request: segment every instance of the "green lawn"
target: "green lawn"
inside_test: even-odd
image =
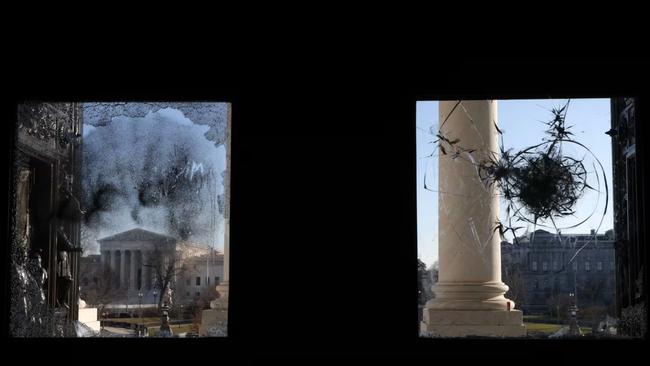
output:
[[[540,323],[533,323],[525,322],[525,324],[528,334],[535,333],[541,333],[545,335],[550,335],[558,331],[563,325],[556,324]],[[582,334],[591,334],[591,327],[581,327]]]
[[[524,323],[528,332],[534,332],[547,333],[551,334],[556,332],[557,331],[561,328],[561,325],[557,324],[535,323]]]

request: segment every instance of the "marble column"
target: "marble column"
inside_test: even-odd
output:
[[[102,250],[102,254],[101,258],[103,267],[101,267],[105,270],[106,268],[110,268],[110,264],[111,260],[110,251],[106,250],[104,250],[103,252]]]
[[[230,224],[229,226],[230,212],[230,205],[231,157],[231,138],[230,134],[231,130],[231,111],[229,107],[228,113],[226,134],[227,132],[226,143],[226,173],[224,177],[224,208],[223,212],[224,218],[224,256],[223,277],[216,289],[219,294],[222,303],[221,306],[227,308],[229,285],[229,246],[230,242],[229,238]],[[211,308],[213,305],[211,302]]]
[[[110,250],[109,252],[110,258],[110,267],[111,287],[115,289],[119,287],[119,284],[117,274],[117,257],[118,251],[114,250]]]
[[[217,285],[216,289],[220,296],[223,300],[227,300],[229,287],[229,220],[227,217],[224,221],[225,226],[224,231],[224,254],[223,261],[223,277],[219,284]],[[227,308],[227,303],[225,305]]]
[[[497,120],[497,101],[488,100],[478,101],[464,101],[456,107],[458,101],[441,101],[439,108],[439,122],[446,120],[440,129],[442,134],[450,140],[459,139],[458,145],[468,149],[477,149],[472,155],[465,153],[454,159],[452,147],[441,142],[448,154],[439,154],[439,208],[438,221],[439,281],[433,288],[436,297],[426,303],[420,329],[433,335],[446,337],[479,336],[522,336],[526,334],[522,319],[522,312],[514,309],[515,303],[503,296],[509,288],[501,280],[501,265],[500,236],[494,230],[499,214],[499,200],[495,187],[486,186],[478,176],[477,163],[499,151],[495,124]]]
[[[115,271],[116,270],[117,262],[116,264],[117,258],[117,254],[115,250],[109,250],[111,251],[107,251],[107,252],[109,256],[110,267],[111,271]]]
[[[148,267],[148,273],[147,277],[148,283],[149,288],[152,290],[154,289],[154,270],[152,267]],[[151,266],[153,259],[153,255],[152,251],[148,251],[147,254],[148,262]]]
[[[130,252],[130,278],[129,289],[132,290],[137,290],[137,284],[136,279],[137,274],[136,259],[137,261],[136,255],[136,251],[132,250]]]
[[[143,262],[142,253],[141,249],[136,252],[137,265],[136,263],[136,289],[140,291],[144,289],[143,275],[144,273]]]
[[[120,254],[120,287],[121,289],[125,289],[127,285],[126,272],[126,251],[121,249]]]
[[[210,302],[210,309],[203,310],[199,330],[200,336],[207,336],[213,333],[213,329],[223,327],[224,322],[228,319],[229,276],[229,242],[230,194],[231,139],[230,135],[231,127],[231,111],[229,107],[228,112],[226,134],[226,173],[224,179],[224,209],[223,213],[224,217],[224,262],[222,279],[215,289],[220,297]]]
[[[149,290],[150,288],[149,282],[150,274],[149,276],[150,271],[148,266],[149,264],[148,252],[146,251],[139,251],[141,252],[142,268],[142,289],[145,290]]]

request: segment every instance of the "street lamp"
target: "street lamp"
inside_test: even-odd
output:
[[[569,328],[569,334],[574,336],[581,335],[580,329],[577,322],[577,314],[578,310],[576,302],[576,298],[575,293],[570,293],[569,296],[571,300],[569,308],[570,319]]]
[[[153,303],[156,304],[156,297],[158,293],[154,288],[153,293]]]

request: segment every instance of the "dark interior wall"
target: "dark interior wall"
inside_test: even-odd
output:
[[[79,246],[79,233],[78,216],[71,216],[70,206],[64,198],[63,187],[69,186],[74,191],[78,191],[78,180],[74,181],[76,152],[74,141],[66,136],[73,135],[79,131],[79,118],[77,106],[73,103],[48,103],[51,101],[27,98],[15,100],[7,112],[12,114],[8,119],[6,134],[9,159],[6,166],[7,178],[7,246],[8,253],[15,244],[11,234],[12,222],[15,218],[14,205],[10,199],[15,188],[13,175],[18,171],[16,162],[20,161],[21,169],[28,169],[31,175],[28,184],[29,198],[28,208],[31,228],[27,240],[27,250],[30,255],[38,253],[41,257],[41,262],[46,271],[47,279],[44,288],[46,302],[53,308],[66,303],[70,305],[62,311],[68,321],[77,320],[78,276],[78,252],[68,252],[68,261],[72,282],[70,286],[63,286],[62,278],[67,277],[67,271],[59,271],[61,258],[58,254],[65,248],[57,233],[59,226],[71,242],[72,246]],[[8,263],[6,268],[14,268]]]
[[[575,63],[555,66],[541,63],[456,62],[398,67],[389,72],[373,63],[351,60],[349,66],[311,68],[272,62],[259,67],[241,66],[236,72],[204,74],[194,69],[211,66],[209,60],[184,70],[181,76],[147,72],[135,59],[131,77],[109,72],[97,74],[91,82],[78,79],[74,88],[56,89],[51,86],[69,83],[69,73],[53,73],[50,65],[24,78],[16,87],[21,98],[136,100],[223,100],[232,102],[231,283],[228,340],[196,340],[195,344],[182,346],[198,351],[209,347],[224,352],[336,353],[343,352],[444,354],[469,349],[487,354],[503,353],[503,344],[497,340],[463,343],[418,339],[416,241],[415,100],[428,99],[602,97],[643,93],[644,77],[621,84],[619,67],[641,68],[637,65]],[[526,355],[534,346],[509,347],[510,355]],[[564,347],[563,343],[543,344],[549,351]],[[589,344],[574,345],[576,352],[587,352]],[[153,339],[146,348],[153,350],[161,344]],[[125,352],[136,350],[136,346],[123,343]]]
[[[52,183],[52,165],[47,162],[34,158],[30,158],[30,164],[32,168],[29,209],[30,211],[30,222],[33,226],[32,232],[33,238],[30,243],[31,249],[42,253],[43,263],[42,261],[43,268],[49,271],[51,268],[55,268],[56,262],[55,256],[50,256],[51,250],[51,236],[52,228],[50,224],[52,213],[52,206],[51,208],[53,190]],[[49,287],[55,283],[48,276],[47,285],[47,295],[53,293],[53,289]],[[49,301],[54,301],[54,297],[46,295]]]
[[[616,234],[617,287],[617,309],[620,317],[622,311],[627,308],[639,304],[646,303],[647,295],[646,287],[647,279],[645,221],[645,204],[647,197],[645,185],[646,179],[644,171],[646,149],[643,130],[647,128],[643,122],[642,115],[643,105],[638,98],[624,98],[620,97],[612,99],[612,136],[615,179],[614,184],[614,207]]]

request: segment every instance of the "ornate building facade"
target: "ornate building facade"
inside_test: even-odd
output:
[[[505,278],[509,278],[511,297],[526,314],[541,313],[553,313],[559,303],[558,299],[572,293],[576,295],[578,307],[603,306],[613,308],[616,290],[616,274],[614,241],[612,229],[605,234],[553,234],[543,230],[539,230],[518,239],[516,244],[502,242],[502,273]]]
[[[223,254],[205,246],[180,241],[173,237],[137,228],[99,239],[101,254],[82,258],[82,277],[81,281],[83,292],[92,296],[87,300],[92,303],[98,301],[108,304],[143,304],[147,305],[156,304],[162,287],[160,283],[166,275],[170,276],[169,286],[173,292],[175,301],[188,302],[199,297],[206,289],[216,287],[223,277]],[[100,287],[107,296],[90,295]]]
[[[12,199],[11,231],[12,235],[11,254],[11,308],[10,333],[15,336],[74,336],[74,331],[70,326],[78,317],[78,266],[81,249],[79,245],[81,210],[78,198],[80,194],[79,170],[80,166],[81,106],[76,103],[24,103],[17,106],[16,131],[14,135],[12,181],[10,192]]]

